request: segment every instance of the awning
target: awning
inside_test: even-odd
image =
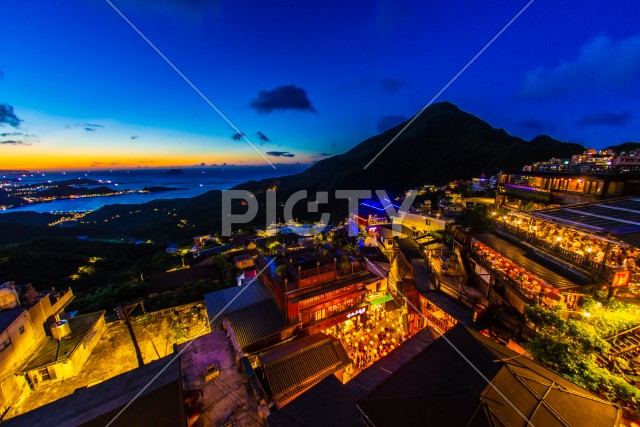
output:
[[[390,295],[385,295],[385,296],[378,298],[374,299],[369,302],[371,306],[377,305],[391,300],[394,298]]]

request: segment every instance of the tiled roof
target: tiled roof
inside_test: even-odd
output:
[[[294,342],[285,345],[290,346],[293,351],[280,358],[274,360],[269,357],[270,363],[264,365],[264,371],[273,397],[277,402],[282,402],[292,397],[322,380],[336,371],[347,366],[351,363],[341,343],[333,337],[328,337],[323,334],[319,333],[319,337],[309,341],[314,342],[305,348],[300,349],[298,344]]]

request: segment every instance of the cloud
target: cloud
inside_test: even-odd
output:
[[[260,113],[266,114],[278,110],[294,110],[301,111],[316,112],[309,99],[306,91],[302,88],[292,85],[284,85],[271,90],[260,90],[256,98],[251,103],[251,107]]]
[[[379,84],[383,90],[390,92],[394,92],[400,89],[406,85],[406,81],[402,79],[398,79],[387,77],[380,80]]]
[[[32,145],[30,144],[32,143],[19,140],[0,140],[0,145]]]
[[[540,120],[532,119],[526,119],[516,123],[516,127],[517,126],[522,129],[528,130],[539,133],[552,131],[556,128],[555,124],[548,122]]]
[[[67,125],[64,127],[68,129],[73,128],[81,128],[87,132],[94,132],[105,127],[102,125],[93,123],[83,122],[77,122],[71,125]]]
[[[632,122],[632,113],[629,111],[620,113],[610,112],[600,112],[584,116],[575,122],[579,126],[606,126],[619,127],[627,125]]]
[[[137,135],[131,135],[130,138],[131,140],[135,140],[139,138],[139,136]]]
[[[348,92],[365,88],[374,88],[380,91],[392,93],[397,91],[407,85],[407,80],[391,77],[376,78],[366,77],[354,82],[340,86],[339,91],[342,92]]]
[[[312,157],[315,158],[322,158],[334,156],[335,155],[331,153],[327,153],[324,152],[320,153],[319,153]]]
[[[278,157],[295,157],[295,154],[289,152],[277,151],[270,151],[265,153],[269,156]]]
[[[380,132],[387,130],[403,122],[408,118],[403,115],[388,115],[380,118],[377,122],[376,128]]]
[[[620,92],[633,88],[640,79],[640,34],[628,38],[616,41],[605,35],[600,35],[581,47],[578,57],[573,60],[560,63],[554,68],[546,69],[543,65],[527,73],[521,91],[522,96],[530,98],[552,98],[589,91],[595,91],[605,94],[613,92]]]
[[[3,140],[0,140],[0,144],[5,145],[30,145],[34,142],[38,142],[38,138],[34,135],[21,132],[4,132],[0,133],[0,137]],[[4,139],[9,138],[11,139]]]
[[[231,137],[234,141],[238,141],[242,140],[245,136],[244,133],[240,132],[238,133],[234,133]]]
[[[258,137],[260,141],[265,142],[271,142],[271,140],[262,132],[259,131],[255,133]]]
[[[14,111],[14,107],[3,102],[0,106],[0,126],[4,125],[8,125],[15,128],[19,128],[22,120],[17,117]]]

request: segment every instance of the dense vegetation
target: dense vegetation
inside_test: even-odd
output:
[[[188,283],[171,293],[152,299],[147,298],[147,279],[151,274],[163,272],[182,265],[181,255],[170,255],[161,247],[150,244],[137,244],[115,243],[74,239],[46,238],[0,249],[0,280],[10,280],[20,284],[32,283],[36,290],[72,288],[75,298],[69,309],[78,310],[84,313],[104,309],[111,310],[118,305],[145,299],[148,310],[155,310],[202,300],[204,294],[233,284],[238,271],[222,255],[212,260],[224,277],[220,283],[213,283],[201,280],[194,283]]]
[[[589,313],[588,317],[583,314],[570,315],[560,306],[553,310],[548,310],[536,305],[527,307],[526,317],[536,325],[537,335],[527,345],[527,349],[538,362],[577,384],[604,396],[626,408],[636,416],[640,416],[640,391],[624,379],[599,366],[596,362],[596,354],[604,355],[609,346],[606,337],[638,325],[638,318],[634,307],[628,307],[614,300],[607,301],[603,298],[600,304],[595,300],[587,298],[583,305],[584,312]]]

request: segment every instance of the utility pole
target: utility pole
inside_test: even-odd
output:
[[[143,302],[142,301],[126,306],[119,306],[115,309],[118,315],[125,323],[127,327],[134,346],[138,362],[139,367],[143,366],[144,364],[140,348],[137,341],[132,325],[130,321],[130,315],[133,310],[139,306],[142,308],[143,313],[145,312]]]

